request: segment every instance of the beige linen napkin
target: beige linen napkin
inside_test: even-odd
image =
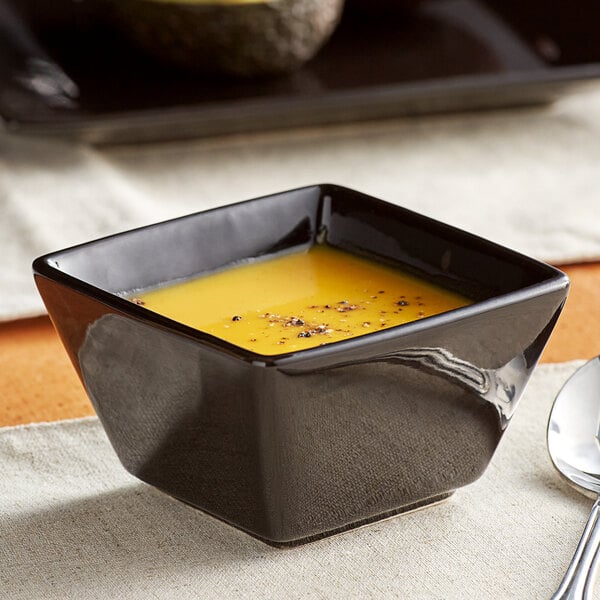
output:
[[[506,435],[485,475],[444,503],[292,550],[276,550],[131,478],[119,464],[96,418],[11,428],[0,430],[0,462],[2,469],[0,504],[0,598],[49,600],[53,599],[246,598],[385,598],[487,600],[548,598],[560,581],[576,545],[592,502],[566,485],[552,468],[545,444],[546,423],[553,397],[579,363],[540,366],[536,371]]]
[[[42,313],[43,309],[31,279],[30,264],[35,256],[110,233],[215,206],[309,184],[328,182],[349,186],[443,220],[542,259],[561,263],[600,259],[600,225],[598,165],[600,161],[600,90],[596,89],[561,102],[552,107],[391,121],[132,147],[99,149],[52,141],[0,136],[0,249],[3,259],[0,273],[0,320]]]

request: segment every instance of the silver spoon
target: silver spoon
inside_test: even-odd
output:
[[[549,419],[547,436],[549,453],[555,466],[564,477],[582,491],[592,492],[596,500],[570,565],[560,586],[551,600],[584,600],[591,598],[594,581],[594,574],[600,555],[598,551],[600,544],[600,443],[599,437],[600,419],[600,357],[596,357],[585,364],[568,380],[556,397]]]

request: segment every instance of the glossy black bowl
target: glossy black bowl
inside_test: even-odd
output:
[[[244,202],[131,231],[44,256],[34,262],[35,279],[50,314],[114,448],[126,469],[142,480],[269,543],[280,546],[301,543],[440,500],[480,477],[490,460],[559,315],[568,291],[568,277],[551,267],[454,228],[349,189],[322,184]],[[408,324],[311,349],[274,356],[256,354],[152,312],[123,298],[125,292],[214,270],[246,258],[271,255],[324,242],[390,264],[397,264],[427,279],[472,297],[472,305]]]

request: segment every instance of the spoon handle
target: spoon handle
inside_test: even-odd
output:
[[[598,498],[593,506],[580,541],[564,578],[556,593],[552,596],[552,600],[584,600],[591,598],[594,579],[594,568],[598,562],[596,559],[600,545],[600,498]]]

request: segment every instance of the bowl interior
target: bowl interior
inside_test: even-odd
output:
[[[462,294],[477,302],[505,295],[543,282],[561,275],[554,268],[442,223],[352,190],[332,185],[318,185],[273,195],[228,206],[133,230],[45,256],[34,263],[34,269],[44,275],[59,279],[88,293],[114,295],[122,310],[139,310],[123,299],[123,295],[223,269],[249,259],[258,260],[324,243],[386,264],[399,266],[427,280]]]

